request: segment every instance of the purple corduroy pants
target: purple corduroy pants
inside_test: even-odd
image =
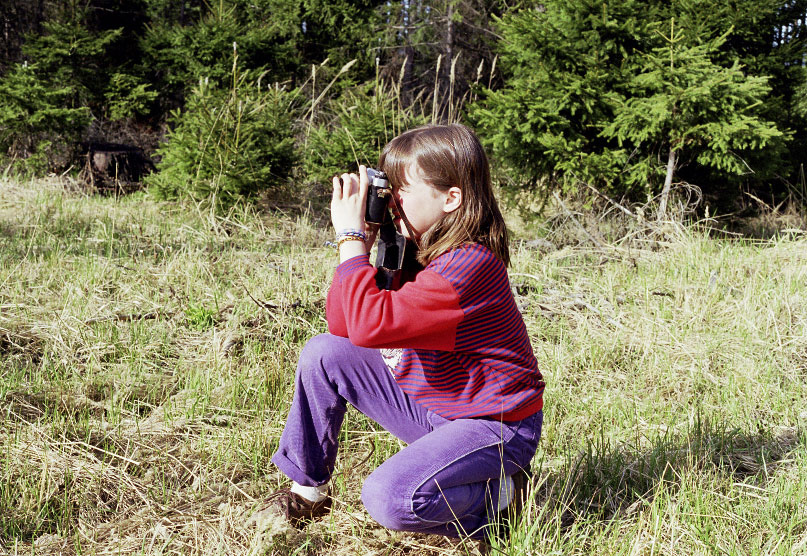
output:
[[[378,350],[358,347],[345,338],[324,333],[310,340],[303,349],[298,364],[293,402],[278,448],[272,460],[283,473],[301,485],[318,486],[328,482],[334,469],[338,446],[338,437],[348,403],[409,445],[372,471],[362,487],[362,501],[372,517],[385,527],[395,530],[481,538],[497,504],[500,477],[514,474],[519,468],[527,469],[536,451],[542,425],[542,412],[519,421],[507,422],[486,418],[448,420],[418,404],[399,387]]]

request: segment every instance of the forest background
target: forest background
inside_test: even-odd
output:
[[[381,2],[369,0],[40,0],[0,5],[0,154],[7,172],[32,174],[76,172],[87,166],[89,151],[113,144],[141,149],[145,170],[158,169],[144,181],[165,198],[187,196],[225,207],[265,190],[318,191],[314,185],[357,163],[373,164],[382,145],[400,131],[421,123],[460,121],[474,126],[495,160],[497,182],[509,188],[534,190],[545,198],[554,190],[599,192],[636,202],[661,197],[663,214],[668,191],[683,183],[696,186],[710,205],[725,212],[748,204],[749,194],[773,206],[787,199],[803,207],[807,202],[804,167],[807,150],[807,49],[804,0],[650,2],[462,0]]]
[[[514,555],[807,554],[807,263],[805,159],[805,0],[532,1],[166,0],[0,0],[0,554],[278,554],[477,556],[481,553]],[[490,545],[388,531],[364,512],[360,498],[362,480],[402,444],[355,410],[345,417],[329,516],[300,531],[261,512],[268,495],[289,482],[270,462],[287,415],[297,359],[306,340],[326,330],[324,299],[336,265],[327,210],[329,176],[376,160],[381,146],[400,131],[420,123],[456,121],[472,125],[488,148],[511,237],[510,283],[546,384],[543,431],[523,519]],[[754,236],[725,226],[736,215]]]

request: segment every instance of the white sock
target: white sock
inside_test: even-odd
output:
[[[501,512],[503,510],[511,503],[514,497],[514,491],[515,485],[512,476],[507,476],[502,480],[500,480],[497,511]]]
[[[301,485],[294,481],[291,488],[290,487],[291,492],[295,493],[307,500],[315,503],[327,498],[328,487],[327,483],[320,486],[305,486]]]

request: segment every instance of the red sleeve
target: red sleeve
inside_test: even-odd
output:
[[[348,333],[343,310],[341,304],[341,283],[335,274],[333,279],[326,298],[326,318],[328,325],[329,332],[334,335],[344,337],[348,337]]]
[[[335,335],[346,336],[357,346],[382,348],[403,347],[417,349],[450,350],[454,348],[457,325],[462,321],[464,315],[459,303],[459,296],[447,280],[435,272],[428,270],[421,271],[413,281],[405,283],[398,291],[379,290],[375,282],[376,269],[369,263],[369,254],[352,258],[337,267],[326,304],[326,313],[330,332]]]

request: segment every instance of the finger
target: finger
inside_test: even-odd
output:
[[[353,195],[355,190],[354,185],[353,174],[344,173],[341,177],[344,184],[343,189],[343,197]]]
[[[360,199],[365,199],[366,197],[369,186],[369,180],[366,169],[366,166],[360,164],[359,169],[359,195]]]
[[[335,200],[341,200],[343,192],[342,189],[342,184],[338,176],[334,176],[333,181],[333,191],[332,198]]]

